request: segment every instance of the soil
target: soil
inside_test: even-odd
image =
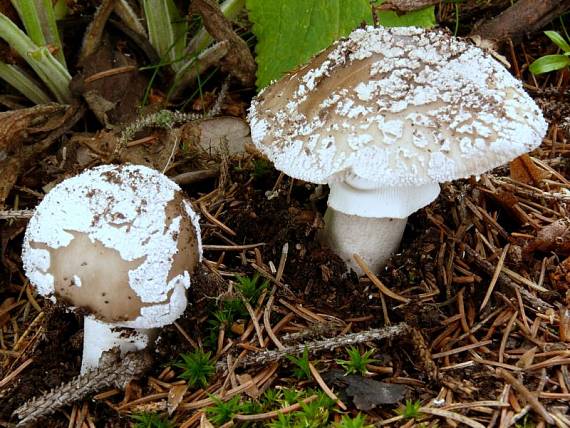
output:
[[[359,328],[379,327],[382,323],[378,315],[382,308],[376,290],[367,281],[359,282],[355,272],[348,272],[342,260],[330,249],[322,247],[316,238],[319,218],[324,214],[324,203],[318,203],[318,208],[307,202],[316,186],[295,182],[288,201],[289,178],[283,180],[277,197],[269,199],[266,194],[272,187],[278,175],[273,169],[263,180],[250,180],[249,175],[235,174],[232,178],[239,187],[232,202],[233,206],[219,218],[237,233],[235,240],[241,244],[266,243],[260,249],[264,261],[273,260],[277,265],[284,244],[289,242],[289,251],[284,276],[287,288],[278,291],[277,296],[302,304],[316,312],[338,317],[342,313],[342,319],[365,318],[365,322],[359,322]],[[54,306],[47,312],[44,338],[29,355],[35,361],[9,392],[0,411],[0,419],[7,419],[16,407],[35,396],[71,379],[79,373],[82,348],[82,317],[66,312],[65,308]],[[204,268],[193,280],[189,295],[190,305],[177,324],[193,338],[200,338],[205,330],[204,321],[216,300],[226,291],[226,284]],[[425,243],[419,231],[423,229],[421,216],[414,216],[410,220],[402,253],[394,258],[387,269],[384,278],[394,291],[407,288],[413,281],[413,272],[418,270],[419,260],[411,255],[421,255],[425,259],[425,252],[418,251]],[[158,375],[164,365],[172,363],[180,353],[192,351],[192,346],[182,338],[176,327],[167,325],[161,332],[157,343],[156,356],[160,364],[151,371],[150,375]],[[412,321],[412,325],[423,325],[426,319],[435,316],[430,308],[408,305],[395,312],[392,322],[401,320]],[[115,415],[111,417],[107,407],[100,405],[91,410],[91,415],[97,420],[107,420],[107,426],[120,426],[125,420]],[[226,258],[226,269],[246,275],[254,274],[250,268],[242,266],[239,256]],[[408,355],[407,361],[398,361],[387,355],[385,356],[401,370],[413,370],[413,357]],[[205,232],[204,244],[224,244],[218,238]],[[64,426],[64,417],[51,415],[50,419],[54,424],[58,419]],[[206,251],[205,258],[215,260],[219,254]]]

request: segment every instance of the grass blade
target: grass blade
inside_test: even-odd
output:
[[[51,0],[12,0],[13,5],[17,11],[29,37],[36,45],[49,47],[54,50],[56,58],[66,67],[65,59],[57,25],[53,5]]]
[[[48,103],[51,101],[49,96],[44,92],[36,82],[21,70],[18,66],[4,63],[5,62],[0,62],[0,79],[4,80],[33,102],[36,104],[41,104]]]
[[[0,38],[4,39],[30,66],[37,74],[55,96],[58,101],[62,103],[69,103],[72,98],[69,88],[69,84],[71,77],[66,69],[49,51],[47,47],[39,47],[19,28],[7,17],[0,12]]]
[[[181,68],[182,64],[179,59],[183,58],[186,40],[187,23],[180,15],[173,0],[143,0],[143,6],[146,19],[150,42],[157,51],[163,63],[169,63],[175,71]]]

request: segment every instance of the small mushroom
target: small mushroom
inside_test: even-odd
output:
[[[438,183],[483,173],[537,147],[546,133],[547,125],[538,107],[523,89],[521,84],[497,61],[484,51],[443,31],[409,27],[399,28],[369,27],[355,31],[316,56],[306,65],[263,90],[253,101],[249,114],[253,143],[275,163],[276,168],[297,179],[331,186],[322,238],[356,271],[361,272],[353,261],[353,254],[358,253],[373,271],[379,271],[399,245],[409,215],[432,202],[441,191]]]
[[[27,277],[41,295],[66,303],[85,316],[82,373],[97,366],[102,352],[118,346],[123,353],[147,347],[154,339],[157,328],[174,322],[184,311],[187,305],[186,290],[190,285],[192,275],[199,263],[202,252],[198,218],[176,184],[162,174],[147,167],[134,165],[105,165],[88,170],[57,185],[49,192],[38,206],[28,225],[24,239],[22,259]]]

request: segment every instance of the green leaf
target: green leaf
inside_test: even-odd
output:
[[[56,18],[53,5],[52,0],[12,0],[12,4],[17,11],[23,23],[28,35],[35,44],[41,47],[49,45],[55,51],[54,56],[66,67],[65,59],[61,42],[56,22]]]
[[[0,38],[5,40],[34,70],[40,78],[61,103],[69,103],[72,98],[69,88],[69,84],[71,77],[67,70],[49,51],[48,47],[39,47],[18,27],[7,17],[0,12]]]
[[[173,0],[143,0],[143,6],[148,28],[149,38],[152,45],[161,57],[161,63],[166,64],[170,64],[175,71],[179,70],[183,65],[181,61],[183,59],[186,42],[185,38],[187,29],[187,22],[181,17],[176,5]]]
[[[372,19],[371,8],[368,0],[290,0],[284,1],[246,0],[246,6],[249,14],[249,18],[253,24],[253,32],[256,36],[258,41],[256,49],[258,69],[257,74],[257,87],[261,88],[278,79],[285,73],[306,62],[315,54],[328,46],[334,41],[347,35],[363,22],[370,23]]]
[[[546,55],[536,60],[529,66],[529,70],[534,74],[540,74],[548,72],[562,69],[570,65],[570,58],[564,55]]]
[[[388,27],[396,27],[413,26],[425,28],[431,28],[436,25],[435,10],[435,6],[430,6],[425,8],[413,11],[403,14],[399,14],[393,11],[378,11],[378,20],[380,25]],[[384,2],[384,0],[380,0],[374,3],[379,6]]]
[[[566,53],[570,52],[570,46],[568,43],[558,32],[554,31],[545,31],[544,34],[554,43],[561,49]]]

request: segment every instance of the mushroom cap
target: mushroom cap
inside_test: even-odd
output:
[[[190,276],[198,266],[202,253],[198,217],[184,198],[178,185],[159,172],[140,165],[105,165],[88,170],[57,185],[49,192],[38,206],[28,225],[24,239],[22,259],[27,277],[42,296],[52,296],[65,301],[85,314],[91,314],[102,321],[125,327],[138,328],[153,328],[172,323],[184,312],[187,302],[185,291],[190,285]]]
[[[348,38],[338,41],[312,59],[310,63],[266,88],[254,99],[249,114],[253,143],[275,163],[276,168],[295,178],[317,183],[329,183],[349,177],[353,181],[364,180],[380,187],[417,186],[462,178],[483,173],[537,147],[546,133],[547,125],[538,107],[523,89],[522,84],[488,53],[441,30],[426,30],[412,27],[382,28],[355,29]]]

